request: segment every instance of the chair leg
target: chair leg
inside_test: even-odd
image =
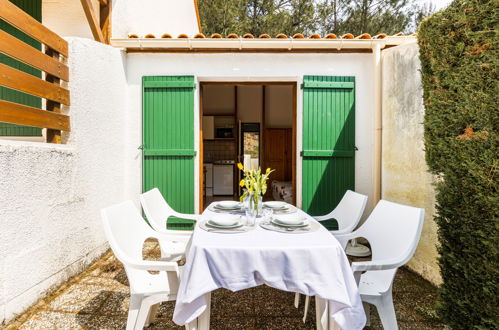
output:
[[[150,302],[146,299],[143,299],[138,313],[137,318],[135,325],[134,330],[142,330],[144,327],[150,311],[151,306]]]
[[[139,312],[143,297],[143,296],[139,295],[135,295],[131,294],[128,315],[127,321],[126,330],[132,330],[136,327],[135,326]]]
[[[154,305],[150,308],[150,310],[148,316],[146,320],[145,326],[147,327],[152,323],[155,321],[158,308],[159,308],[160,304],[159,303]]]
[[[296,309],[297,308],[299,307],[300,296],[300,293],[295,293],[294,305]]]
[[[308,313],[310,301],[310,296],[306,295],[305,297],[304,314],[303,319],[303,323],[306,323],[306,321]]]
[[[384,329],[389,330],[398,330],[398,326],[396,318],[396,315],[393,303],[392,294],[391,290],[390,290],[381,297],[378,303],[376,303],[376,307]]]

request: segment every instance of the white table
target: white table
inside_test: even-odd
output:
[[[194,231],[187,259],[182,275],[173,318],[174,322],[180,325],[189,324],[191,329],[202,330],[209,329],[210,293],[219,288],[225,288],[234,291],[250,288],[263,284],[282,290],[316,296],[317,314],[317,329],[333,329],[335,323],[343,329],[363,329],[366,320],[358,290],[347,258],[338,241],[323,227],[315,232],[300,234],[280,233],[263,229],[257,225],[255,229],[246,233],[226,234],[207,232],[197,226]],[[207,208],[202,216],[203,220],[218,215]],[[316,221],[302,211],[298,211],[308,217],[310,221]]]

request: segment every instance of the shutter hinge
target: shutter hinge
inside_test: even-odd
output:
[[[137,149],[139,150],[143,150],[144,149],[144,145],[140,145]]]

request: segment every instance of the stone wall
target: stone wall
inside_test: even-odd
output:
[[[425,208],[425,221],[418,248],[408,267],[418,273],[431,282],[438,285],[441,281],[437,259],[437,226],[433,220],[435,212],[435,193],[432,183],[434,178],[428,171],[425,158],[423,135],[424,108],[420,72],[419,49],[416,43],[390,48],[382,52],[382,84],[383,88],[382,103],[383,120],[382,125],[382,198],[388,200],[413,206]]]

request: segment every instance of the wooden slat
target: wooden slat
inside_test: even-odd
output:
[[[42,53],[38,49],[34,48],[5,32],[0,30],[0,52],[10,56],[18,60],[64,80],[69,82],[69,70],[67,66],[59,61]]]
[[[70,131],[70,121],[69,116],[39,109],[23,105],[2,100],[0,100],[0,122],[16,124],[46,128],[59,130]]]
[[[66,41],[32,17],[7,0],[0,0],[0,18],[39,41],[56,50],[64,56],[68,56],[68,44]]]
[[[70,98],[69,91],[61,87],[38,78],[26,73],[22,72],[3,64],[0,64],[0,86],[11,88],[17,90],[40,97],[67,105],[70,105]]]
[[[100,28],[100,25],[96,17],[95,12],[92,5],[90,0],[81,0],[82,5],[88,22],[94,38],[97,42],[105,43],[105,41],[104,37]]]
[[[99,3],[104,6],[107,6],[109,3],[109,1],[107,0],[99,0]]]

